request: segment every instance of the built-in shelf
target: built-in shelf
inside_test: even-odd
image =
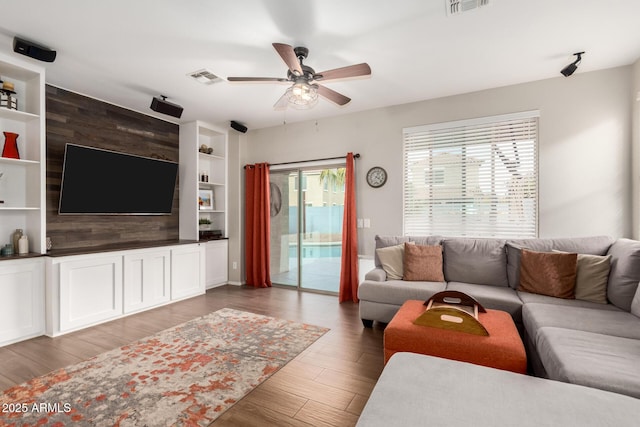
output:
[[[0,118],[8,119],[26,123],[33,120],[37,120],[41,117],[39,115],[25,112],[24,111],[16,110],[0,107]]]
[[[198,227],[200,220],[207,220],[211,223],[210,230],[219,230],[224,238],[227,234],[227,157],[227,130],[201,121],[197,121],[180,125],[180,237],[186,239],[200,239]],[[199,202],[200,197],[212,197],[212,209],[200,209]],[[198,149],[203,145],[213,149],[213,154],[202,153]],[[206,181],[201,178],[207,176]]]
[[[0,205],[0,210],[5,211],[36,211],[40,209],[39,207],[8,207]]]
[[[203,158],[209,158],[213,159],[224,160],[224,156],[223,156],[212,154],[203,153],[199,152],[199,156]]]
[[[0,131],[18,133],[17,145],[20,159],[0,157],[0,200],[4,201],[0,206],[0,245],[6,244],[11,234],[17,229],[22,229],[28,235],[32,252],[45,253],[46,202],[45,197],[45,128],[46,124],[45,95],[45,68],[15,57],[0,54],[0,76],[4,82],[13,82],[18,103],[18,110],[0,107]],[[0,148],[5,140],[4,136],[0,133]]]
[[[40,165],[39,161],[28,160],[24,159],[17,159],[2,157],[0,157],[0,164],[5,163],[3,164],[28,165]]]

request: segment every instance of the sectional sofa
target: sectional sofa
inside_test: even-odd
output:
[[[489,239],[398,236],[388,237],[376,236],[375,268],[367,274],[359,287],[360,315],[365,326],[371,326],[373,321],[388,323],[402,304],[409,299],[426,300],[439,291],[448,290],[462,291],[474,297],[485,307],[509,312],[521,332],[532,371],[537,376],[601,389],[640,398],[640,289],[640,242],[627,239],[615,239],[606,236],[548,239]],[[441,246],[441,255],[442,280],[402,280],[407,259],[403,253],[408,245]],[[558,280],[564,284],[573,281],[572,290],[544,287]],[[572,270],[574,275],[558,277],[564,271]],[[400,258],[406,263],[401,267],[397,266]],[[565,266],[557,269],[558,259]]]

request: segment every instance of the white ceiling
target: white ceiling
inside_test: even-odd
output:
[[[559,76],[559,70],[573,60],[572,52],[587,51],[577,73],[631,64],[640,57],[640,0],[489,0],[491,5],[456,16],[447,16],[445,0],[244,0],[227,1],[201,0],[3,0],[0,27],[0,51],[11,52],[14,34],[57,50],[57,60],[51,64],[28,59],[46,66],[48,83],[177,123],[199,119],[225,125],[233,119],[255,129],[290,122],[313,119]],[[323,99],[311,110],[274,111],[273,106],[288,86],[281,84],[230,83],[225,80],[207,87],[187,77],[188,73],[206,67],[220,77],[237,76],[286,77],[287,68],[273,48],[273,42],[305,46],[311,51],[305,63],[318,72],[366,61],[373,68],[371,77],[329,82],[325,85],[354,99],[343,108]],[[180,121],[149,110],[152,97],[162,94],[185,109]]]

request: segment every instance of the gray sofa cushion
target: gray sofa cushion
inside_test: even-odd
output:
[[[640,398],[640,340],[617,337],[587,332],[548,327],[544,327],[538,332],[536,346],[545,370],[551,379],[602,389]]]
[[[458,282],[507,287],[508,283],[506,266],[507,262],[505,247],[505,240],[493,239],[454,238],[456,239],[445,239],[442,243],[444,251],[444,268],[445,281]]]
[[[515,323],[522,323],[522,302],[518,296],[516,291],[508,287],[503,287],[455,282],[449,282],[447,285],[447,290],[459,291],[472,296],[485,308],[505,311],[510,313]]]
[[[607,294],[608,299],[617,306],[627,311],[631,310],[631,303],[633,299],[640,280],[640,241],[625,239],[618,239],[610,248],[608,252],[612,257]]]
[[[517,291],[517,294],[524,304],[535,303],[550,304],[573,307],[579,307],[595,309],[619,311],[619,308],[611,304],[603,304],[587,301],[566,299],[525,292],[521,291]]]
[[[620,309],[612,310],[605,310],[580,307],[559,306],[550,304],[529,303],[523,306],[522,316],[525,329],[535,343],[539,330],[543,327],[556,327],[634,339],[640,339],[640,318]]]
[[[360,300],[372,301],[400,306],[407,300],[427,300],[436,293],[446,289],[446,282],[414,282],[398,280],[389,280],[380,282],[365,280],[359,285],[358,294]]]
[[[409,237],[403,236],[381,236],[375,235],[375,245],[376,243],[375,249],[385,248],[386,247],[399,245],[409,241]],[[379,258],[376,252],[375,254],[374,261],[376,267],[381,268],[382,266]]]
[[[375,235],[375,249],[384,248],[389,246],[393,246],[403,244],[407,242],[414,242],[415,244],[428,246],[441,244],[443,237],[441,236],[383,236]],[[374,262],[376,267],[381,267],[381,263],[379,257],[375,253]]]
[[[519,277],[520,273],[520,249],[527,249],[542,252],[549,252],[555,249],[560,251],[585,254],[601,255],[605,255],[614,241],[614,239],[608,236],[596,236],[592,237],[561,238],[553,239],[523,239],[507,240],[506,244],[507,260],[507,273],[509,285],[516,290],[520,283]]]
[[[396,353],[390,360],[384,369],[357,423],[356,427],[394,427],[417,426],[480,427],[511,426],[525,427],[562,426],[599,427],[637,427],[640,410],[640,400],[618,394],[556,381],[551,381],[520,374],[439,358],[409,353]]]

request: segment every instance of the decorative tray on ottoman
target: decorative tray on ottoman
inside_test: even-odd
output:
[[[413,323],[417,325],[434,327],[458,331],[478,335],[488,336],[489,333],[479,320],[478,312],[486,312],[483,306],[476,300],[472,297],[464,293],[456,291],[443,291],[435,294],[423,304],[428,308]]]

